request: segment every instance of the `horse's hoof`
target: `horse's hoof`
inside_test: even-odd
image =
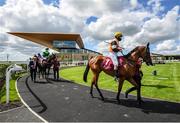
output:
[[[145,102],[141,100],[139,102],[138,100],[138,104],[141,108],[143,102],[144,104]]]
[[[92,93],[91,92],[90,94],[93,99],[94,97]]]
[[[141,103],[145,103],[145,101],[141,100],[140,101]]]
[[[100,98],[102,99],[102,101],[106,100],[103,98],[105,97]]]
[[[116,98],[117,102],[120,103],[120,99],[118,98]]]
[[[126,92],[125,94],[125,98],[128,98],[128,94]]]

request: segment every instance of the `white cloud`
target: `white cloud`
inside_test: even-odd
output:
[[[138,6],[138,1],[136,0],[130,0],[130,3],[134,9],[135,8]]]
[[[91,35],[92,37],[97,39],[100,40],[104,40],[110,38],[112,38],[115,31],[121,31],[126,36],[131,36],[135,34],[141,30],[141,27],[142,21],[145,17],[150,16],[150,14],[146,12],[130,12],[129,10],[125,10],[120,13],[113,13],[104,15],[95,22],[90,23],[86,29],[87,33]],[[135,16],[135,18],[131,18],[134,16]]]
[[[41,1],[43,0],[28,0],[30,1],[24,0],[7,0],[5,5],[1,6],[0,7],[0,33],[0,37],[1,51],[5,50],[7,47],[11,50],[6,50],[6,52],[13,52],[13,50],[20,51],[22,55],[23,54],[27,55],[31,55],[31,52],[36,53],[40,52],[40,51],[43,47],[39,45],[32,43],[8,34],[6,32],[12,31],[16,31],[16,32],[20,31],[31,32],[61,32],[65,33],[70,32],[81,32],[83,28],[81,28],[84,23],[79,21],[75,22],[71,19],[65,16],[60,13],[60,9],[51,5],[46,5]]]
[[[101,16],[106,13],[110,13],[114,12],[118,13],[122,11],[124,9],[128,7],[130,7],[130,3],[128,1],[124,0],[117,0],[113,1],[109,0],[61,0],[61,2],[60,6],[62,14],[66,16],[73,17],[88,17],[92,15],[97,16]]]
[[[179,32],[180,30],[178,25],[179,25],[178,15],[179,7],[177,6],[170,11],[162,19],[156,16],[145,22],[141,29],[141,31],[137,33],[137,34],[130,38],[128,39],[135,41],[133,42],[137,41],[142,44],[149,42],[153,43],[166,40],[179,40]]]
[[[148,3],[153,9],[152,13],[144,8],[137,0],[116,0],[112,2],[111,0],[60,0],[60,4],[54,3],[48,5],[44,4],[42,0],[7,0],[5,5],[0,6],[0,51],[5,52],[3,51],[10,52],[19,51],[23,55],[29,55],[36,53],[41,52],[44,47],[7,34],[6,32],[11,31],[39,32],[61,32],[68,33],[72,32],[81,34],[85,43],[86,48],[97,50],[102,52],[106,52],[106,47],[103,41],[112,39],[114,31],[122,31],[125,37],[121,44],[124,47],[129,50],[133,48],[138,45],[142,45],[150,42],[156,44],[164,41],[164,46],[167,42],[166,41],[179,41],[180,37],[179,33],[180,29],[179,28],[180,22],[178,16],[179,6],[176,6],[166,14],[161,17],[156,16],[159,12],[163,12],[163,7],[161,4],[161,0],[150,0]],[[85,24],[87,18],[91,16],[95,16],[98,18],[96,22],[92,22],[88,25]],[[155,51],[159,51],[163,52],[167,49],[161,49],[159,44]],[[174,52],[179,51],[179,47],[176,47],[175,50],[167,50],[170,52]],[[9,48],[9,50],[5,49]]]
[[[150,6],[152,6],[152,9],[153,13],[157,14],[165,9],[164,6],[161,5],[161,2],[164,0],[149,0],[147,4]]]
[[[167,40],[165,41],[164,41],[160,43],[155,47],[157,47],[157,51],[170,50],[174,49],[175,47],[175,41],[173,40]]]
[[[108,50],[109,46],[108,41],[104,41],[100,42],[97,46],[98,47],[97,51],[103,53],[105,55],[109,54],[108,53]]]

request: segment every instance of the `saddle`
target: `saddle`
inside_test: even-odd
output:
[[[113,71],[114,70],[114,66],[112,61],[110,57],[106,57],[104,61],[103,59],[102,66],[103,68],[109,71]],[[120,67],[124,65],[125,63],[125,58],[123,56],[119,56],[118,58],[119,66],[117,67]]]

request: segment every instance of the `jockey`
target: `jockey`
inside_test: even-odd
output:
[[[49,52],[49,48],[48,49],[47,47],[43,53],[43,57],[47,59],[49,57],[50,53]]]
[[[119,46],[119,41],[121,41],[122,36],[123,36],[121,32],[115,32],[114,36],[115,38],[110,41],[109,46],[110,57],[112,60],[114,66],[115,74],[115,80],[118,81],[119,81],[119,75],[118,64],[119,66],[118,57],[118,53],[120,50],[121,52],[123,48]]]
[[[43,58],[39,52],[37,57],[40,63],[42,63],[43,59]]]
[[[37,54],[39,58],[42,58],[41,54],[39,53]]]

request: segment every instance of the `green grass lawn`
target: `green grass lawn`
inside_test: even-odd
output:
[[[19,99],[19,98],[17,94],[15,86],[15,81],[17,80],[10,80],[10,88],[9,92],[10,94],[9,99],[11,102],[16,101],[20,100]],[[0,98],[1,96],[1,103],[5,103],[6,101],[6,90],[5,85],[1,91]]]
[[[21,75],[17,75],[13,76],[11,80],[10,81],[9,97],[10,102],[19,101],[20,100],[18,95],[16,91],[15,83],[17,78],[20,76],[26,75],[24,74],[19,74]],[[6,85],[4,85],[0,93],[0,104],[1,104],[6,102]]]
[[[23,71],[21,73],[17,74],[12,74],[11,77],[10,84],[9,95],[10,93],[9,98],[10,102],[20,101],[19,100],[19,96],[17,94],[15,86],[15,82],[17,78],[26,74],[26,71]],[[1,90],[0,95],[0,104],[2,104],[6,102],[6,85],[4,85]],[[6,68],[11,64],[0,64],[0,77],[3,78],[1,77],[5,76],[5,74]],[[22,68],[25,70],[26,68],[26,64],[21,64]]]
[[[180,102],[180,63],[167,63],[165,64],[158,64],[154,66],[147,66],[144,64],[143,63],[142,69],[144,76],[142,80],[142,85],[143,83],[142,90],[142,96],[146,97],[162,99],[164,100],[176,102]],[[93,72],[89,71],[88,78],[88,82],[87,83],[83,82],[83,75],[85,68],[85,66],[81,66],[83,67],[76,67],[60,70],[60,76],[66,79],[71,80],[75,82],[83,85],[90,86],[91,83],[92,73]],[[117,92],[117,82],[114,81],[112,77],[109,76],[102,72],[100,75],[99,80],[99,86],[100,88]],[[123,87],[123,92],[133,86],[127,81],[125,81]],[[157,76],[153,76],[152,73],[153,70],[157,70]],[[132,93],[136,95],[136,91]]]

